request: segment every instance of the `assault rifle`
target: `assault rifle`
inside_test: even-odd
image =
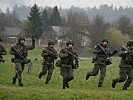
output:
[[[128,48],[126,46],[122,46],[122,51],[128,51],[128,52],[133,54],[133,51],[132,51]]]
[[[84,61],[82,59],[78,58],[78,55],[74,55],[73,53],[75,52],[70,52],[69,50],[65,49],[64,49],[66,52],[75,58],[79,59],[80,61]]]
[[[30,62],[30,59],[25,58],[20,50],[15,48],[14,46],[13,48],[16,54],[17,53],[20,57],[20,59],[21,57],[25,64],[26,64]]]
[[[117,52],[115,49],[111,55],[110,52],[106,51],[100,44],[98,46],[102,51],[106,56],[107,54],[106,65],[108,65],[112,64],[110,57],[116,54]]]
[[[43,49],[47,52],[50,53],[55,56],[57,56],[56,53],[46,49]]]

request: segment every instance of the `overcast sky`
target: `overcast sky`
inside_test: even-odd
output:
[[[126,6],[131,7],[133,7],[133,0],[0,0],[0,9],[2,9],[5,13],[5,11],[7,7],[11,8],[16,4],[21,5],[25,5],[30,6],[31,4],[31,6],[36,3],[39,6],[43,7],[47,6],[51,6],[52,7],[57,5],[59,7],[66,8],[70,8],[73,4],[73,6],[84,7],[82,8],[87,7],[92,7],[90,8],[97,6],[95,7],[100,7],[98,6],[102,4],[106,4],[110,5],[112,4],[117,7],[121,6],[126,7]]]

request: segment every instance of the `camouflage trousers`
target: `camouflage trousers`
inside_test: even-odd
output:
[[[40,75],[46,75],[47,73],[48,70],[48,74],[46,80],[47,82],[50,81],[53,71],[54,67],[54,64],[50,63],[52,64],[43,64],[42,71],[41,70]]]
[[[120,78],[116,78],[115,81],[118,82],[122,82],[126,81],[124,85],[124,89],[125,87],[129,87],[132,82],[133,78],[133,70],[130,66],[129,68],[120,68],[119,77]],[[128,75],[128,79],[127,77]]]
[[[72,80],[73,78],[74,80],[73,73],[73,68],[71,67],[62,67],[64,68],[60,68],[60,74],[62,75],[63,79],[63,86],[64,88],[67,83],[68,85],[68,82]]]
[[[100,69],[100,76],[98,85],[102,85],[102,84],[104,80],[104,78],[106,74],[106,65],[98,64],[94,64],[94,66],[93,70],[88,72],[87,75],[88,76],[96,76],[98,73]]]
[[[24,64],[19,62],[17,62],[16,61],[15,66],[16,73],[13,78],[14,80],[18,79],[19,84],[22,84],[22,73],[24,69]]]

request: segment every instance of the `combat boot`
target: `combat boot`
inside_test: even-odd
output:
[[[90,76],[90,75],[87,74],[86,76],[86,80],[88,80]]]
[[[16,79],[17,78],[13,77],[12,82],[13,85],[17,84],[16,83]]]
[[[65,85],[65,87],[69,88],[70,87],[68,83],[68,81]]]
[[[45,84],[48,84],[49,81],[46,80]]]
[[[40,80],[42,76],[41,72],[38,77]]]
[[[102,84],[98,84],[98,88],[102,87]]]
[[[20,78],[19,80],[18,78],[19,86],[23,86],[23,84]]]
[[[62,89],[65,89],[66,85],[67,84],[63,82],[63,86]]]
[[[122,90],[128,90],[127,87],[123,87]]]
[[[19,86],[23,86],[23,83],[19,83]]]
[[[112,88],[115,88],[117,82],[113,79],[112,82]]]
[[[65,89],[65,86],[63,86],[62,89]]]

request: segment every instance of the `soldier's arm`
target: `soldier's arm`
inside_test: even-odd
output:
[[[46,49],[45,47],[42,51],[41,56],[44,57],[48,56],[49,54],[46,50]]]
[[[26,50],[31,50],[35,48],[35,39],[32,38],[32,45],[28,45],[26,46]]]
[[[65,52],[64,49],[62,49],[59,54],[59,58],[67,58],[69,56],[68,53]]]

